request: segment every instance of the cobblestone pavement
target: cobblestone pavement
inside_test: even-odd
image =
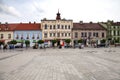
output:
[[[22,49],[14,50],[10,50],[4,51],[0,50],[0,80],[120,80],[120,48],[87,48],[83,49],[34,49],[36,50],[31,49],[27,49],[20,50]]]

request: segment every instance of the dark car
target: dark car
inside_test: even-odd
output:
[[[104,43],[100,43],[102,44],[98,44],[97,47],[105,47],[107,45]]]

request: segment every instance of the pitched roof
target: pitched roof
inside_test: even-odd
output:
[[[98,23],[73,23],[73,30],[107,30],[103,27]]]
[[[9,24],[0,24],[0,27],[1,31],[13,31],[15,28],[15,26],[9,26]]]
[[[112,26],[120,26],[120,22],[114,22],[113,21]]]
[[[12,31],[15,30],[41,30],[41,24],[39,23],[15,23],[13,24],[8,24],[6,27],[10,28],[8,29]],[[3,27],[2,25],[2,28],[6,28],[5,27],[5,24],[1,24],[4,25]]]

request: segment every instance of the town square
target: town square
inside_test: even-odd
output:
[[[0,80],[120,80],[120,0],[0,0]]]
[[[0,80],[119,80],[120,78],[120,55],[120,47],[110,47],[108,48],[86,48],[82,49],[76,48],[67,49],[63,48],[61,49],[55,48],[57,49],[52,48],[42,49],[20,49],[12,50],[0,51]]]

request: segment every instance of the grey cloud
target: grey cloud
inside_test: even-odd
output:
[[[0,12],[1,14],[5,14],[18,17],[20,16],[20,14],[14,7],[6,5],[2,0],[0,0]]]
[[[38,2],[34,2],[33,4],[36,10],[40,13],[44,13],[44,10],[41,8],[40,8],[39,4],[36,3]]]

